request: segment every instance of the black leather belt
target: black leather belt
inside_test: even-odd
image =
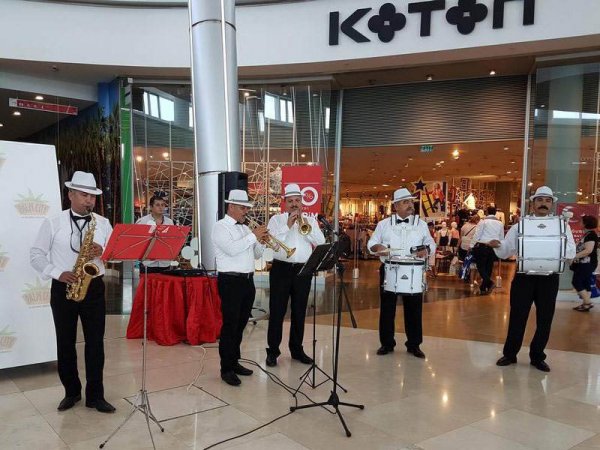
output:
[[[231,272],[218,272],[218,275],[228,276],[240,278],[251,279],[253,278],[254,273],[249,273]]]
[[[275,259],[274,258],[273,263],[278,263],[282,264],[296,268],[297,267],[301,267],[305,265],[305,263],[295,263],[287,262],[280,260]]]

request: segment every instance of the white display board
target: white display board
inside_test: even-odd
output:
[[[30,264],[29,257],[31,246],[44,219],[60,212],[61,205],[55,146],[0,141],[0,205],[2,213],[0,224],[0,369],[55,360],[56,356],[55,334],[50,305],[50,280],[43,280]]]

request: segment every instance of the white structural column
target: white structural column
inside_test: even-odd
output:
[[[199,219],[200,253],[202,264],[210,270],[215,268],[214,250],[211,241],[212,227],[217,220],[218,208],[218,173],[228,171],[240,171],[237,62],[235,18],[235,0],[189,0],[191,40],[191,51],[195,143],[196,193],[196,215]]]

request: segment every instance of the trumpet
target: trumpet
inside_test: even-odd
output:
[[[269,233],[268,236],[268,241],[264,244],[269,248],[270,248],[274,251],[278,251],[282,248],[285,252],[288,259],[295,253],[296,248],[291,248],[287,246],[281,241],[273,236]],[[246,217],[246,224],[252,229],[256,228],[261,225],[257,221],[249,217]]]
[[[306,218],[300,213],[297,220],[300,234],[305,236],[311,233],[312,229],[312,227]]]

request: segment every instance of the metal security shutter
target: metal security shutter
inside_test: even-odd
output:
[[[522,139],[524,134],[527,82],[527,76],[503,77],[435,82],[354,89],[345,91],[343,114],[343,147],[386,146],[429,143],[511,139]]]

